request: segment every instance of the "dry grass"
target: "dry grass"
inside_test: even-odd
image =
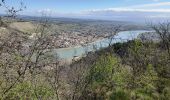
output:
[[[10,26],[9,24],[10,28],[16,29],[22,32],[29,32],[29,33],[33,31],[34,31],[35,27],[35,25],[33,23],[29,22],[13,22],[15,23],[11,23]]]

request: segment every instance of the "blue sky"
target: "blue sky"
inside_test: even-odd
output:
[[[86,18],[104,19],[119,20],[136,19],[146,20],[147,18],[154,19],[169,19],[170,17],[170,0],[23,0],[25,4],[28,8],[23,12],[20,14],[36,16],[40,16],[42,12],[44,12],[49,15],[55,17],[67,17]],[[18,1],[20,0],[7,0],[9,5],[14,5],[14,7],[18,7]],[[0,13],[4,13],[4,9],[0,9]]]

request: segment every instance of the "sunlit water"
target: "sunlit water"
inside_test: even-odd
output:
[[[108,39],[108,38],[97,41],[89,44],[85,46],[78,46],[67,48],[55,49],[53,52],[55,55],[61,59],[71,59],[76,56],[80,57],[84,55],[88,52],[99,50],[99,49],[108,47],[110,43],[111,44],[112,44],[120,42],[126,42],[130,40],[132,40],[138,37],[139,34],[146,32],[149,32],[147,31],[141,30],[139,31],[125,31],[121,32],[116,35],[111,39],[112,38]]]

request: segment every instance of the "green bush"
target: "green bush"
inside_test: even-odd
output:
[[[128,92],[124,91],[120,89],[116,91],[111,94],[110,99],[111,100],[130,100],[130,94],[129,96]]]
[[[14,88],[9,91],[10,92],[6,94],[3,98],[3,100],[27,100],[25,99],[32,100],[37,100],[41,99],[42,100],[46,100],[54,95],[53,92],[49,87],[45,86],[39,86],[35,87],[32,85],[28,83],[21,83],[19,84]]]

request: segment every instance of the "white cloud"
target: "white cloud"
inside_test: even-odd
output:
[[[140,21],[142,22],[148,19],[166,19],[170,19],[170,2],[159,2],[161,3],[156,3],[140,5],[136,5],[127,7],[111,8],[101,9],[95,9],[84,11],[77,13],[60,13],[55,10],[50,9],[46,9],[38,10],[37,12],[40,14],[45,13],[49,15],[49,12],[51,16],[64,17],[81,18],[104,19],[113,20],[130,21]],[[166,7],[167,5],[167,9]]]
[[[99,9],[95,9],[84,11],[87,12],[99,12],[106,11],[121,12],[158,12],[162,13],[160,12],[165,13],[170,13],[170,9],[169,5],[170,7],[170,2],[163,2],[159,3],[147,4],[141,5],[137,5],[126,7],[113,8]],[[167,6],[169,8],[164,8]]]
[[[110,8],[106,9],[97,9],[85,11],[88,12],[92,13],[95,12],[102,12],[107,11],[120,12],[158,12],[162,13],[160,12],[165,13],[170,13],[170,9],[142,9],[128,8]]]
[[[131,6],[128,8],[153,8],[166,6],[170,6],[170,2],[162,2],[158,3],[154,3],[150,4],[138,5]]]
[[[116,18],[119,20],[133,20],[140,21],[138,20],[142,21],[143,19],[143,21],[147,19],[159,19],[157,18],[162,19],[160,18],[165,19],[170,19],[170,2],[159,2],[161,3],[156,3],[140,5],[136,5],[127,7],[111,8],[101,9],[94,9],[86,11],[84,11],[84,15],[85,14],[89,16],[95,16],[99,18],[105,18],[114,20]]]
[[[161,1],[159,0],[151,0],[155,2]]]
[[[38,13],[50,13],[55,12],[55,11],[48,8],[45,9],[37,10]]]
[[[170,16],[168,15],[152,15],[147,17],[154,18],[170,18]]]

